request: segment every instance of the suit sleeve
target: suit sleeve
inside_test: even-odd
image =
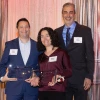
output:
[[[86,78],[88,78],[92,80],[93,80],[94,66],[94,55],[93,46],[93,42],[92,38],[91,29],[88,29],[86,33],[87,33],[85,36],[85,42],[86,48],[86,52],[87,66],[87,73]]]
[[[1,59],[0,66],[0,77],[4,76],[6,72],[7,65],[9,58],[9,52],[8,43],[6,41],[5,46],[5,48]]]

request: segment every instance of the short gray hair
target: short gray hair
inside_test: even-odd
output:
[[[69,3],[65,3],[63,6],[62,11],[63,14],[63,8],[66,6],[73,6],[74,10],[74,13],[76,13],[75,8],[75,4],[68,2]]]

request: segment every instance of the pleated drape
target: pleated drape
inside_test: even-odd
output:
[[[100,100],[100,61],[100,22],[100,0],[0,0],[0,55],[1,57],[5,46],[5,42],[9,40],[13,39],[17,37],[17,34],[16,23],[18,19],[24,17],[28,19],[30,23],[31,27],[31,33],[30,35],[32,39],[37,40],[37,36],[39,29],[46,26],[51,27],[54,29],[62,25],[63,25],[62,15],[61,13],[63,4],[67,2],[71,2],[75,3],[76,7],[76,21],[77,21],[81,24],[88,26],[92,29],[92,34],[94,42],[95,61],[95,68],[93,85],[89,91],[88,100]],[[2,84],[0,84],[0,100],[5,100],[4,92],[5,88],[4,89],[5,85],[4,83]]]

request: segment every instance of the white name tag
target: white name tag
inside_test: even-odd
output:
[[[52,56],[54,57],[49,57],[49,62],[53,62],[57,61],[57,56]]]
[[[17,55],[18,51],[18,49],[10,49],[9,55]]]
[[[74,37],[74,43],[82,43],[82,37]]]

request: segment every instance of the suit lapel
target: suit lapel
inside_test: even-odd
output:
[[[18,50],[18,55],[17,53],[18,59],[23,65],[24,66],[25,66],[24,63],[20,50],[19,45],[19,40],[18,37],[15,41],[15,45]]]
[[[34,46],[33,48],[32,40],[30,38],[31,47],[30,48],[30,52],[29,57],[27,61],[26,66],[28,66],[31,58],[33,56],[32,52],[34,51]]]
[[[62,35],[64,26],[63,25],[59,31],[59,36],[60,40],[59,38],[61,44],[62,45],[60,46],[65,48],[66,47],[64,42],[63,37]]]

